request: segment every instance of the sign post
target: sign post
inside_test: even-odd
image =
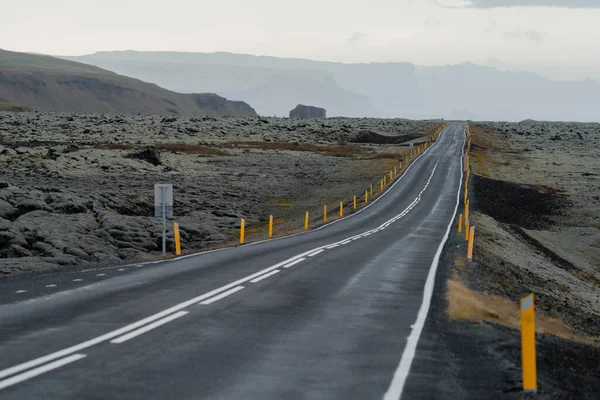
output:
[[[155,206],[155,217],[162,217],[163,230],[162,233],[162,249],[163,255],[166,255],[166,219],[168,218],[173,219],[173,188],[172,184],[155,184],[154,188]]]

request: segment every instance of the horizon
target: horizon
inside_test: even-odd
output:
[[[193,54],[226,54],[242,56],[247,56],[259,58],[263,57],[266,58],[298,60],[314,62],[335,63],[348,65],[389,64],[410,64],[416,67],[424,67],[429,68],[459,66],[464,65],[474,65],[483,68],[487,68],[502,72],[517,73],[533,73],[545,79],[556,82],[581,82],[590,81],[600,84],[600,78],[562,79],[555,79],[544,75],[536,71],[520,69],[504,69],[483,63],[479,63],[467,60],[462,62],[442,64],[434,64],[430,65],[418,64],[408,61],[376,61],[353,62],[337,61],[329,59],[318,59],[295,57],[284,57],[265,54],[237,53],[231,51],[223,50],[209,52],[195,51],[155,50],[139,50],[135,49],[113,50],[100,50],[93,52],[73,55],[57,54],[51,54],[35,52],[28,52],[0,47],[0,50],[37,55],[48,56],[56,58],[84,57],[104,53],[125,53],[129,52],[136,53],[170,53]],[[502,63],[502,60],[492,59],[491,60]],[[83,61],[78,62],[86,64]]]

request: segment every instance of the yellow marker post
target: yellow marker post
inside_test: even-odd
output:
[[[245,220],[243,219],[241,219],[240,234],[240,244],[244,244],[245,240]]]
[[[464,201],[465,206],[467,203],[468,194],[468,190],[469,189],[465,188]]]
[[[467,256],[468,260],[472,260],[473,251],[474,239],[475,227],[473,226],[474,227],[470,227],[469,238]]]
[[[458,232],[461,233],[462,233],[463,216],[463,214],[460,214],[458,220]]]
[[[268,233],[269,237],[272,237],[273,231],[273,217],[274,216],[270,215],[269,220],[269,228]]]
[[[176,223],[174,223],[174,231],[175,249],[175,253],[177,256],[181,255],[180,236],[179,225]]]
[[[469,240],[470,228],[470,224],[468,219],[465,219],[465,240],[467,241]]]
[[[467,202],[465,206],[465,219],[469,220],[469,200],[467,200]]]
[[[387,175],[384,175],[383,180],[383,184],[384,186],[387,185]]]
[[[373,197],[373,185],[370,185],[370,196]]]
[[[327,220],[327,207],[328,206],[324,205],[324,210],[323,214],[324,215],[323,217],[325,223]]]
[[[382,192],[383,188],[383,180],[380,180],[380,189]]]
[[[394,166],[394,175],[398,176],[397,175],[397,166]]]
[[[521,334],[522,356],[522,367],[523,389],[526,392],[537,392],[536,350],[535,337],[534,295],[532,294],[521,299]]]
[[[305,214],[305,218],[304,229],[307,230],[308,230],[309,220],[309,213],[307,210]]]
[[[357,198],[358,197],[354,196],[353,201],[353,207],[355,211],[357,207]]]
[[[391,169],[389,174],[390,178],[390,182],[394,181],[393,180],[393,173]]]
[[[368,191],[365,191],[365,204],[369,203],[368,202]]]
[[[340,205],[339,210],[340,217],[343,217],[343,202],[340,201]]]

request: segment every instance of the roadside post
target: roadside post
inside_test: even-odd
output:
[[[343,202],[340,201],[339,213],[340,217],[343,217]]]
[[[368,191],[365,191],[365,204],[369,203],[368,202]]]
[[[354,210],[356,210],[357,206],[357,200],[356,196],[354,196],[353,203]]]
[[[463,216],[463,214],[460,214],[458,220],[458,233],[462,233]]]
[[[273,217],[271,214],[269,218],[268,236],[271,237],[272,237],[273,233]]]
[[[324,205],[323,214],[323,218],[324,222],[327,222],[327,207],[328,206]]]
[[[535,339],[535,325],[534,302],[534,295],[531,294],[521,299],[520,303],[521,307],[521,334],[522,356],[522,368],[523,390],[526,392],[537,392],[536,350]]]
[[[470,223],[468,219],[465,219],[465,240],[468,241],[469,239],[470,227]]]
[[[176,256],[182,255],[181,254],[180,235],[179,224],[175,223],[174,224],[174,232],[175,248],[175,252]]]
[[[309,224],[309,213],[310,212],[306,211],[305,216],[305,220],[304,229],[307,230],[308,230]]]
[[[166,218],[173,219],[173,188],[172,184],[154,184],[155,213],[155,217],[162,217],[163,230],[162,231],[162,251],[163,255],[166,255]]]
[[[242,246],[245,242],[245,219],[241,219],[240,232],[240,243]]]
[[[470,227],[469,238],[467,256],[468,260],[471,261],[472,259],[473,253],[474,239],[475,227],[473,226]]]

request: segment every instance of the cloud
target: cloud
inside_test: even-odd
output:
[[[507,37],[519,39],[525,39],[529,40],[533,42],[541,42],[543,39],[546,33],[534,31],[513,31],[511,32],[504,32],[503,35]]]
[[[466,7],[479,8],[491,8],[514,7],[552,7],[575,8],[600,8],[600,1],[596,0],[470,0],[470,4]]]
[[[356,31],[347,39],[347,44],[351,45],[355,45],[369,36],[369,34],[368,33]]]

